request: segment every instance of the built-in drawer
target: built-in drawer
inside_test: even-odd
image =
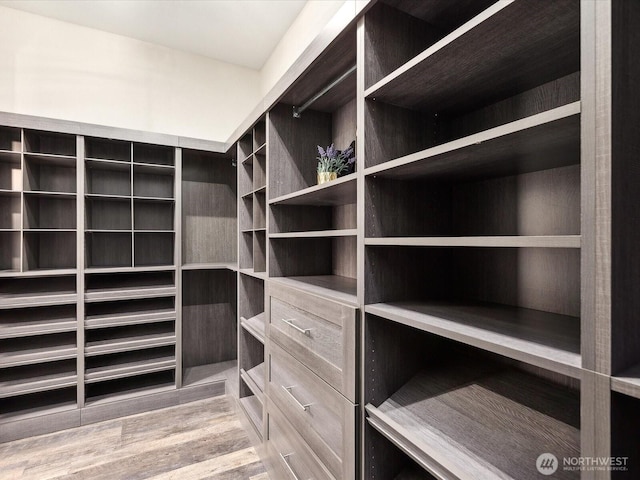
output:
[[[355,448],[356,406],[273,342],[270,347],[269,359],[271,371],[268,392],[271,400],[285,415],[288,420],[309,445],[335,478],[349,480],[355,477]]]
[[[357,327],[357,308],[272,282],[269,286],[270,309],[269,322],[269,337],[320,377],[354,403],[356,402],[356,383],[357,361],[356,337]]]
[[[315,456],[309,447],[276,407],[268,403],[268,412],[267,416],[268,426],[268,439],[266,443],[267,454],[269,458],[268,464],[278,471],[272,472],[277,480],[336,480],[322,463]]]

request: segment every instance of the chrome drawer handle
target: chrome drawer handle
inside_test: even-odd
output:
[[[289,386],[287,387],[283,385],[282,388],[293,400],[303,411],[308,411],[311,405],[313,404],[303,404],[293,395],[292,390],[295,386]]]
[[[293,328],[299,332],[307,336],[310,336],[311,329],[304,329],[298,326],[293,323],[295,319],[287,319],[289,320],[282,318],[284,319],[281,319],[284,323]]]
[[[284,455],[280,452],[280,456],[286,466],[288,470],[295,480],[299,480],[299,478],[294,471],[288,460],[288,458],[295,454],[291,453]],[[308,480],[312,480],[314,479],[310,479]]]

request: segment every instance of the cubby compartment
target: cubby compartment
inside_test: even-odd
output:
[[[34,192],[49,192],[74,193],[77,191],[76,184],[76,159],[72,158],[50,157],[24,154],[24,190]]]
[[[85,234],[85,260],[86,268],[132,267],[132,234],[129,232],[91,232]]]
[[[77,381],[76,364],[75,360],[63,360],[32,365],[19,366],[3,369],[0,381],[0,399],[21,396],[39,392],[54,391],[58,389],[70,387],[75,387]]]
[[[240,398],[252,395],[256,395],[262,402],[264,398],[266,368],[265,370],[264,345],[257,338],[245,330],[240,330],[240,350],[239,365],[241,381],[239,394]]]
[[[266,228],[266,195],[264,191],[254,193],[253,208],[253,228],[257,230]]]
[[[131,185],[131,165],[123,162],[113,161],[86,160],[85,164],[86,168],[86,194],[114,196],[131,196],[132,192]]]
[[[165,146],[137,143],[133,143],[133,161],[136,163],[150,164],[154,165],[175,166],[175,157],[174,148]]]
[[[354,89],[353,96],[342,103],[330,105],[326,111],[306,109],[299,119],[292,116],[292,106],[281,102],[269,112],[269,155],[270,161],[269,200],[277,201],[304,194],[309,190],[325,189],[329,190],[343,182],[334,184],[330,182],[321,186],[317,186],[317,166],[318,146],[324,148],[333,143],[337,149],[344,150],[356,139],[356,106]]]
[[[132,210],[131,199],[121,198],[87,197],[85,200],[85,226],[86,230],[102,230],[106,231],[115,230],[132,231]]]
[[[21,161],[21,156],[19,152],[12,152],[0,151],[0,192],[5,191],[21,191],[23,183]]]
[[[366,55],[365,88],[370,87],[442,39],[496,2],[496,0],[462,1],[440,1],[427,3],[396,0],[384,0],[376,4],[366,15],[366,33],[364,47]]]
[[[239,250],[239,269],[248,269],[253,271],[253,233],[254,232],[250,231],[240,233]]]
[[[24,130],[24,153],[30,153],[61,156],[76,156],[76,136],[69,134],[55,133],[32,130]]]
[[[422,467],[438,477],[539,479],[536,461],[542,452],[552,452],[558,459],[580,456],[580,381],[494,355],[372,315],[366,315],[364,390],[367,429],[373,428],[385,439],[413,457]],[[394,459],[395,451],[379,438],[366,435],[364,449],[364,477],[369,478],[386,471],[388,458]],[[555,475],[559,478],[579,479],[581,472],[558,469]]]
[[[19,128],[2,126],[0,129],[0,153],[7,152],[13,152],[18,153],[22,151],[21,131]]]
[[[457,176],[442,178],[438,175],[415,176],[410,178],[400,178],[372,175],[365,177],[365,237],[431,237],[508,236],[515,242],[526,240],[518,237],[547,237],[548,243],[567,241],[579,246],[580,224],[580,165],[567,166],[521,174],[486,178],[471,178]],[[575,238],[552,238],[571,236]],[[574,160],[579,162],[579,154]]]
[[[77,301],[76,283],[76,279],[75,275],[62,275],[60,276],[34,277],[10,278],[0,278],[0,308],[18,308],[42,305],[52,305],[72,303]]]
[[[245,195],[250,194],[253,190],[253,162],[248,160],[239,164],[238,169],[238,187],[241,195]]]
[[[174,254],[175,234],[170,232],[168,233],[142,233],[136,232],[134,235],[134,266],[166,266],[175,264]]]
[[[87,304],[85,308],[85,329],[87,330],[128,325],[139,325],[170,321],[174,321],[177,316],[174,297],[161,297],[159,298],[113,301]]]
[[[220,375],[220,364],[235,360],[237,356],[237,297],[236,273],[225,269],[201,270],[183,271],[182,324],[182,347],[183,385],[187,386],[197,384],[224,380]]]
[[[264,120],[261,120],[254,126],[253,131],[253,152],[259,151],[263,147],[266,142],[266,124]]]
[[[132,152],[131,143],[126,141],[99,138],[85,137],[85,157],[88,159],[95,159],[112,161],[117,162],[131,162]]]
[[[21,245],[20,232],[14,232],[0,231],[0,272],[5,271],[20,271],[21,267]]]
[[[77,260],[76,257],[76,232],[64,232],[46,231],[42,232],[34,231],[24,232],[24,238],[23,271],[37,270],[60,269],[75,269]]]
[[[175,295],[176,291],[175,284],[175,274],[173,270],[162,271],[123,273],[93,273],[86,276],[86,289],[85,298],[87,302],[138,299],[145,299]]]
[[[0,231],[5,230],[19,230],[21,227],[21,218],[22,212],[20,194],[11,192],[0,192]]]
[[[150,395],[175,389],[175,371],[170,366],[164,370],[156,372],[97,382],[88,383],[86,386],[86,404],[90,407],[112,402]]]
[[[258,153],[254,155],[253,168],[253,190],[259,190],[265,188],[266,184],[266,155],[262,153]]]
[[[77,408],[77,399],[76,386],[47,391],[38,392],[25,395],[15,396],[0,399],[0,420],[13,421],[75,409]]]
[[[308,290],[314,290],[337,300],[357,305],[356,292],[356,273],[357,244],[355,236],[337,238],[270,238],[270,250],[269,277],[280,277],[277,281],[285,281],[292,286]]]
[[[270,209],[270,238],[287,237],[326,236],[330,237],[345,236],[355,236],[357,225],[357,210],[354,198],[354,203],[331,205],[312,205],[271,204]]]
[[[252,154],[254,150],[253,147],[253,138],[251,133],[246,133],[238,142],[238,161],[242,162],[248,159]]]
[[[237,172],[230,155],[184,150],[183,151],[182,168],[182,265],[224,263],[235,264],[237,259],[238,228],[237,209]]]
[[[174,231],[174,204],[171,202],[165,202],[149,201],[136,199],[134,202],[134,230],[149,230]]]
[[[255,231],[253,237],[253,268],[255,272],[266,272],[266,232],[263,230],[260,231]]]
[[[91,356],[86,358],[85,383],[90,384],[111,380],[135,377],[145,374],[169,370],[173,373],[176,363],[174,346],[162,346],[164,347],[151,348],[119,353],[112,353],[107,355]],[[87,391],[88,397],[93,396],[91,391]],[[129,385],[134,385],[134,379],[130,380]]]
[[[52,195],[24,194],[24,228],[28,230],[37,229],[76,229],[76,200],[75,196],[68,197]]]
[[[175,170],[171,168],[148,165],[134,165],[133,170],[133,196],[138,197],[169,199],[174,199],[174,176]]]
[[[171,345],[175,345],[176,339],[174,321],[167,321],[144,325],[133,325],[117,326],[94,329],[89,329],[86,334],[85,355],[89,357],[94,356],[152,348]]]
[[[243,274],[239,274],[239,290],[238,303],[239,315],[241,326],[260,341],[264,343],[266,330],[265,323],[265,310],[264,305],[265,299],[264,280]]]
[[[612,465],[611,478],[614,480],[633,479],[636,475],[635,459],[640,458],[640,440],[637,433],[640,428],[640,419],[637,414],[640,403],[640,399],[629,396],[622,393],[612,392],[611,397],[611,415],[610,419],[611,435],[611,455],[615,460],[616,464]]]
[[[77,327],[76,310],[75,305],[57,305],[59,306],[36,307],[14,309],[0,310],[0,338],[15,338],[53,333],[57,333],[75,331]]]
[[[367,271],[365,306],[367,312],[522,361],[572,377],[579,377],[581,365],[580,338],[580,250],[575,248],[452,248],[368,246],[365,251]]]
[[[240,198],[240,203],[238,216],[239,226],[241,232],[253,231],[253,201],[254,195],[250,194]]]
[[[60,333],[14,338],[0,339],[0,368],[14,367],[26,365],[34,365],[59,360],[76,358],[77,354],[76,341],[76,336],[75,332]]]

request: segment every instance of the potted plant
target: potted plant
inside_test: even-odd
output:
[[[319,156],[317,158],[318,162],[317,169],[317,180],[319,185],[336,179],[340,176],[346,175],[355,171],[355,142],[352,142],[350,146],[343,151],[336,149],[333,143],[325,149],[320,146],[317,147]]]

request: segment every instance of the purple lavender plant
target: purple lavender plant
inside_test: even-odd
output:
[[[318,162],[317,169],[317,173],[335,172],[338,176],[342,176],[351,173],[355,170],[355,153],[354,149],[355,145],[355,140],[348,148],[343,151],[336,149],[333,143],[324,150],[321,146],[317,146],[319,156],[317,158]]]

